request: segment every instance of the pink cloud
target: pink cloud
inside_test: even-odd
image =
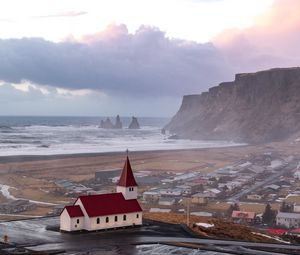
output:
[[[250,71],[277,66],[288,66],[299,65],[300,61],[300,0],[276,0],[271,8],[262,15],[256,18],[253,26],[249,28],[241,30],[229,30],[217,36],[213,41],[216,46],[223,51],[229,62],[231,63],[241,70],[246,69]]]

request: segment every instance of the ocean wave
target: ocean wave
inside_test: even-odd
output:
[[[0,127],[0,133],[10,133],[14,131],[14,129],[12,127],[3,125],[1,126]]]
[[[13,128],[9,126],[1,125],[0,124],[0,129],[5,129],[12,130]]]
[[[65,154],[88,153],[117,152],[125,151],[127,148],[133,151],[185,149],[236,146],[236,144],[227,142],[217,141],[199,141],[183,140],[179,139],[171,141],[161,134],[161,127],[155,124],[151,125],[150,121],[145,125],[141,125],[141,129],[135,130],[124,128],[119,130],[115,129],[104,129],[98,128],[98,121],[95,117],[92,122],[86,122],[86,118],[78,120],[78,118],[72,119],[72,124],[69,117],[65,122],[63,118],[48,118],[46,122],[44,117],[39,121],[33,120],[24,117],[13,122],[9,125],[2,120],[0,128],[0,156],[15,155],[46,155]],[[8,130],[12,133],[3,133],[2,130]],[[44,124],[48,121],[49,125]]]
[[[28,141],[20,140],[0,140],[0,144],[31,144],[33,145],[40,144],[43,143],[39,140],[31,141],[33,140]]]

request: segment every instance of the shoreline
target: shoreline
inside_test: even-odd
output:
[[[0,164],[12,163],[25,162],[35,161],[52,160],[64,159],[73,158],[85,158],[89,157],[108,156],[121,156],[126,154],[126,151],[117,151],[113,152],[98,152],[76,153],[64,154],[42,155],[14,155],[0,156]],[[239,145],[225,146],[215,147],[197,148],[175,149],[167,149],[149,150],[129,151],[129,155],[139,155],[149,153],[168,153],[175,152],[173,153],[184,152],[193,152],[211,150],[217,150],[224,149],[222,150],[231,149],[244,147],[252,147],[252,145],[246,144],[241,144]]]

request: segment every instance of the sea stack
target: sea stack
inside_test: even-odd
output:
[[[100,124],[101,128],[110,129],[114,128],[114,126],[111,121],[110,118],[106,118],[106,120],[105,121],[101,121],[101,122]]]
[[[133,116],[132,119],[132,120],[128,128],[131,129],[140,129],[140,124],[139,126],[138,119],[137,118]]]
[[[105,121],[101,120],[100,125],[101,128],[104,128],[104,122]]]
[[[122,123],[120,119],[120,116],[118,115],[117,114],[116,121],[114,128],[117,129],[122,129]]]

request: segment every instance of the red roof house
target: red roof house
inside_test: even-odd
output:
[[[236,222],[253,222],[255,220],[256,214],[255,212],[238,211],[233,211],[232,214],[232,219]]]

